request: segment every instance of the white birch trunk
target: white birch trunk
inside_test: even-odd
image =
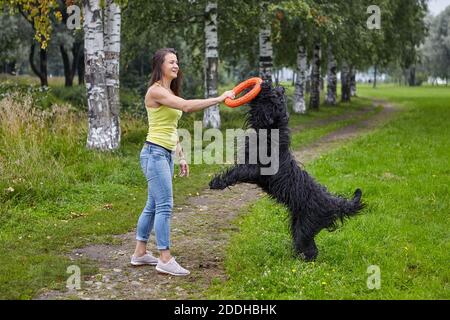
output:
[[[270,22],[267,18],[267,11],[268,1],[261,1],[260,6],[262,23],[263,27],[260,28],[259,35],[259,71],[260,77],[264,80],[272,81],[273,54],[271,39],[271,31]]]
[[[120,9],[109,0],[106,3],[106,25],[110,26],[104,35],[103,13],[100,4],[100,0],[83,1],[83,10],[84,18],[83,25],[85,36],[85,82],[87,91],[88,109],[88,128],[87,147],[100,150],[113,150],[118,148],[120,143],[120,127],[119,122],[118,75],[119,71],[118,66],[118,56],[120,49]],[[104,38],[106,33],[107,39]],[[105,49],[108,50],[105,54]],[[109,52],[116,52],[112,54]]]
[[[327,83],[327,88],[326,103],[329,105],[336,105],[337,103],[337,63],[333,53],[331,43],[328,48],[328,60]]]
[[[300,35],[298,36],[297,64],[297,75],[295,83],[294,101],[293,108],[294,113],[306,113],[305,94],[305,88],[307,73],[307,56],[306,49],[302,42],[302,36]]]
[[[311,82],[310,105],[310,109],[318,109],[320,104],[320,76],[321,54],[321,47],[320,42],[317,41],[314,47],[311,74]]]
[[[107,5],[104,29],[106,30],[105,35],[105,48],[106,83],[108,95],[108,99],[110,104],[111,118],[112,127],[111,128],[111,134],[118,148],[120,144],[120,123],[119,116],[120,112],[119,77],[120,51],[121,16],[121,8],[111,0],[107,0]]]
[[[341,73],[341,101],[344,102],[349,102],[351,97],[350,86],[350,68],[347,62],[345,61],[344,61],[342,66]]]
[[[205,98],[218,97],[218,44],[217,21],[217,1],[209,1],[206,6],[205,13],[205,30],[204,28],[205,36]],[[220,128],[221,122],[218,103],[204,110],[203,121],[204,127]]]
[[[311,74],[312,70],[311,61],[309,61],[309,63],[307,59],[307,66],[305,89],[305,92],[308,94],[310,94],[311,90]]]
[[[373,88],[376,88],[377,80],[377,70],[378,66],[376,64],[374,67],[374,77],[373,84]]]
[[[350,83],[350,87],[351,97],[356,97],[357,93],[356,84],[356,71],[354,67],[351,68]]]

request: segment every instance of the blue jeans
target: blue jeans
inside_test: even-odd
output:
[[[173,204],[172,178],[174,173],[173,152],[171,153],[162,147],[146,144],[143,148],[140,154],[140,162],[142,170],[147,180],[148,186],[148,197],[146,205],[141,214],[138,221],[136,235],[136,240],[147,242],[154,226],[157,246],[158,250],[170,249],[170,222]]]

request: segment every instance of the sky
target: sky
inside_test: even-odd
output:
[[[429,11],[435,16],[445,9],[446,7],[450,5],[450,0],[429,0],[428,5]]]

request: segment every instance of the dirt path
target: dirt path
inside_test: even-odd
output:
[[[325,151],[329,151],[339,146],[344,142],[368,132],[381,125],[391,118],[393,114],[397,109],[392,105],[382,100],[372,100],[374,106],[382,105],[383,107],[382,111],[367,119],[345,127],[338,129],[323,137],[304,148],[295,151],[294,154],[296,158],[299,162],[304,163],[311,161],[320,154],[324,153]],[[339,120],[346,120],[342,118]]]
[[[214,279],[226,280],[223,262],[228,241],[233,232],[239,231],[231,223],[243,208],[258,199],[263,194],[255,185],[241,184],[222,191],[205,189],[199,196],[189,198],[184,206],[175,206],[172,221],[172,236],[173,248],[172,253],[182,265],[191,270],[191,275],[187,277],[175,277],[158,274],[152,266],[133,267],[129,264],[130,256],[135,248],[134,232],[115,236],[122,243],[118,245],[94,245],[75,250],[69,255],[75,265],[80,258],[92,259],[99,266],[99,274],[89,277],[84,277],[81,282],[81,290],[57,291],[42,290],[35,299],[204,299],[204,291]],[[394,109],[391,105],[381,101],[374,101],[374,105],[384,105],[383,110],[369,119],[343,128],[323,137],[318,141],[295,152],[296,158],[303,164],[312,160],[320,154],[336,147],[346,141],[369,131],[390,119]],[[354,111],[345,117],[342,115],[326,122],[341,120],[355,116]],[[152,235],[149,243],[155,243]]]
[[[324,126],[338,121],[346,120],[359,117],[375,109],[381,103],[373,103],[373,104],[360,109],[355,111],[347,112],[322,119],[317,119],[307,124],[302,124],[295,126],[291,128],[291,132],[294,133],[306,129],[320,126]]]

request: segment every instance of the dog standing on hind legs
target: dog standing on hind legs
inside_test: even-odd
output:
[[[290,227],[295,251],[308,262],[316,259],[318,252],[314,239],[317,234],[323,229],[333,230],[338,226],[338,222],[357,214],[365,206],[361,201],[361,189],[356,189],[353,199],[347,199],[343,197],[330,194],[325,187],[316,182],[308,173],[300,168],[290,150],[290,132],[288,126],[288,115],[285,95],[283,87],[272,88],[271,83],[263,82],[261,91],[257,97],[249,103],[250,108],[247,114],[246,122],[247,126],[256,130],[257,148],[261,148],[260,143],[267,143],[266,150],[270,150],[273,142],[278,150],[278,170],[275,174],[266,175],[262,174],[262,169],[268,166],[260,159],[258,151],[257,163],[249,163],[249,145],[247,140],[245,151],[245,163],[236,165],[217,175],[209,182],[210,189],[222,189],[240,182],[250,183],[258,185],[271,197],[288,207],[290,214]],[[278,129],[278,138],[272,140],[271,129]],[[263,131],[267,133],[268,138],[264,141],[260,138]]]

